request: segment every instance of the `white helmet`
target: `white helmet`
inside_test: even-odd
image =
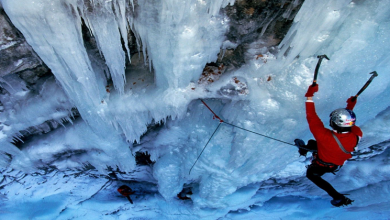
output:
[[[333,129],[335,124],[337,127],[346,128],[353,127],[351,126],[355,125],[356,118],[355,113],[351,110],[343,108],[341,108],[333,111],[330,115],[330,124]]]

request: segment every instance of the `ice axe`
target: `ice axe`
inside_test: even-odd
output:
[[[312,87],[314,87],[317,83],[316,84],[317,79],[318,71],[321,64],[323,58],[327,59],[328,60],[330,59],[325,55],[320,55],[316,57],[319,58],[318,62],[315,69],[313,83],[312,82]]]
[[[374,78],[378,76],[378,75],[376,71],[374,71],[368,74],[373,74],[365,84],[359,91],[352,99],[352,101],[355,101],[358,96],[367,88]]]

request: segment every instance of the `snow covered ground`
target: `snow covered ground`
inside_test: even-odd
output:
[[[2,5],[14,24],[24,35],[28,42],[51,69],[59,85],[52,78],[43,80],[45,90],[33,92],[11,78],[1,82],[16,92],[1,97],[4,104],[1,115],[2,129],[0,135],[3,152],[8,153],[1,156],[2,173],[0,218],[6,219],[266,219],[389,219],[390,153],[389,147],[390,131],[390,79],[389,75],[390,59],[390,15],[389,0],[367,1],[333,0],[327,1],[307,0],[296,17],[292,27],[274,54],[254,43],[245,65],[238,69],[224,70],[220,76],[216,67],[214,76],[200,75],[206,63],[215,61],[222,45],[235,46],[223,41],[223,36],[228,27],[226,18],[218,14],[218,9],[234,1],[185,1],[188,7],[181,12],[176,1],[139,1],[139,17],[127,17],[122,9],[132,7],[132,1],[117,0],[114,12],[107,1],[91,1],[91,5],[101,3],[97,16],[87,10],[78,13],[74,8],[84,8],[78,2],[67,0],[53,2],[48,0],[27,1],[1,0]],[[323,61],[318,78],[320,91],[314,96],[318,114],[326,124],[330,112],[336,108],[344,107],[346,99],[356,94],[375,70],[379,75],[358,99],[355,109],[358,124],[363,130],[364,136],[359,146],[361,154],[355,161],[349,161],[337,175],[326,174],[326,178],[339,190],[355,200],[352,206],[334,209],[329,202],[331,198],[305,178],[305,167],[310,161],[298,155],[296,147],[224,124],[220,126],[190,173],[191,168],[219,123],[200,100],[204,100],[216,114],[229,123],[290,143],[296,138],[311,139],[304,113],[304,94],[311,83],[317,57],[325,53],[331,60]],[[125,56],[118,37],[125,28],[122,19],[128,19],[149,55],[147,69],[142,64],[124,68]],[[18,136],[19,131],[48,120],[55,120],[64,126],[54,131],[29,139],[20,150],[9,143]],[[106,59],[105,64],[99,63],[81,43],[80,18],[85,20],[98,40],[99,49]],[[131,204],[115,190],[122,184],[127,184],[136,191]],[[134,154],[148,151],[154,165],[137,166]],[[192,200],[182,201],[175,197],[184,187],[191,187],[193,192]],[[77,107],[83,120],[69,117],[72,107]],[[107,85],[105,74],[109,68],[114,85]],[[157,122],[161,124],[145,134],[148,126]],[[98,29],[103,26],[111,30],[107,33]],[[201,78],[216,76],[209,81]],[[153,68],[154,75],[148,70]]]
[[[224,208],[201,208],[195,204],[199,198],[198,191],[194,191],[193,200],[185,200],[173,199],[168,202],[158,193],[158,189],[150,174],[148,178],[145,174],[151,172],[149,166],[141,166],[132,174],[125,175],[117,173],[116,177],[112,175],[108,178],[93,171],[82,172],[68,171],[52,171],[43,175],[27,175],[9,170],[3,172],[6,181],[2,183],[2,188],[1,192],[6,194],[2,199],[0,212],[3,219],[330,219],[387,219],[390,214],[389,206],[390,182],[390,166],[388,162],[390,157],[390,147],[382,153],[364,161],[350,161],[335,177],[331,174],[325,175],[326,179],[331,181],[335,187],[350,195],[355,201],[352,206],[341,208],[335,208],[330,205],[328,195],[314,186],[305,178],[300,175],[280,179],[273,178],[263,182],[245,186],[225,198],[223,202],[229,205]],[[135,204],[130,204],[127,199],[119,194],[116,189],[124,183],[137,192],[131,196]],[[7,182],[12,180],[5,175],[14,176],[17,180],[8,185]],[[298,163],[303,167],[306,162],[302,160]]]

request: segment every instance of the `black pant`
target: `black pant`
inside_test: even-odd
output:
[[[306,177],[319,187],[328,193],[335,200],[343,198],[343,195],[336,191],[328,182],[320,177],[326,173],[330,173],[335,171],[338,167],[336,166],[331,168],[327,167],[321,166],[315,163],[311,163],[313,164],[309,165],[306,173]]]

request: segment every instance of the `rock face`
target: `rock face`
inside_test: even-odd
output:
[[[230,20],[230,27],[229,32],[225,35],[230,44],[225,46],[221,52],[218,60],[213,63],[205,65],[205,69],[214,67],[223,66],[227,69],[241,67],[245,62],[245,57],[256,55],[260,57],[266,53],[276,53],[276,47],[284,37],[292,23],[293,19],[303,3],[303,0],[237,0],[234,5],[230,5],[221,10]],[[50,70],[28,44],[21,33],[15,28],[0,4],[0,94],[12,93],[12,91],[7,91],[7,87],[3,85],[8,77],[19,80],[28,89],[40,90],[38,81],[42,78],[54,77]],[[24,136],[32,135],[42,133],[46,133],[56,128],[58,126],[52,126],[55,122],[48,121],[43,124],[39,124],[20,132]],[[94,37],[85,25],[82,26],[85,47],[91,50],[96,50],[96,54],[99,54]],[[132,55],[142,52],[137,44],[135,35],[131,31],[128,33],[129,47]],[[0,111],[4,111],[3,100],[0,95]],[[73,115],[77,115],[77,110],[73,109]],[[258,50],[253,55],[253,47]],[[249,48],[252,48],[252,52],[248,52]],[[136,5],[138,1],[134,1]]]
[[[245,56],[249,56],[253,55],[246,53],[250,47],[259,49],[259,53],[266,51],[274,52],[275,48],[281,41],[290,27],[295,16],[299,10],[304,0],[293,1],[271,0],[239,0],[232,6],[226,7],[223,11],[230,19],[230,29],[227,35],[227,39],[235,45],[238,46],[234,49],[229,49],[225,53],[222,60],[219,60],[226,66],[233,65],[234,67],[238,67],[244,64]]]
[[[14,27],[10,21],[2,8],[0,8],[0,25],[1,23],[0,32],[0,77],[6,76],[10,74],[17,74],[28,84],[34,84],[38,78],[46,74],[50,74],[49,70],[39,57],[28,44],[21,33]]]

